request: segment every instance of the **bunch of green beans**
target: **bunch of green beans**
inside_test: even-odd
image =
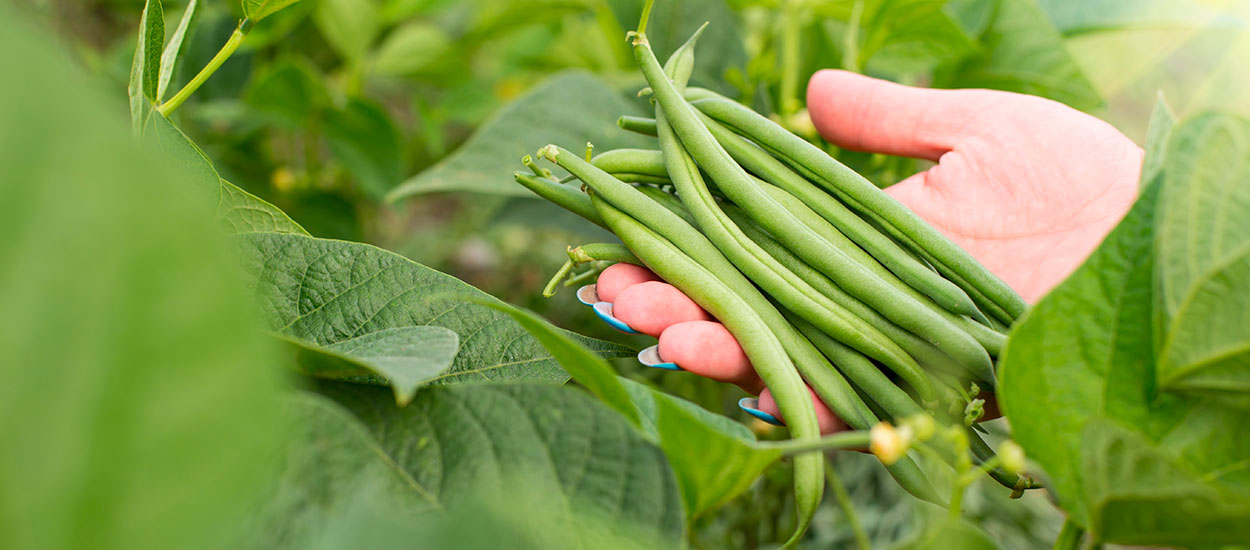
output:
[[[972,399],[966,387],[994,388],[994,361],[1005,343],[1005,331],[1027,307],[1019,296],[966,253],[881,190],[810,143],[754,111],[705,89],[687,88],[700,29],[661,66],[643,33],[631,33],[635,57],[652,93],[656,118],[620,117],[623,129],[657,137],[657,149],[623,149],[582,156],[550,144],[537,153],[570,173],[561,180],[525,157],[526,172],[517,172],[515,180],[545,198],[615,233],[627,249],[606,247],[601,254],[571,254],[571,263],[612,259],[644,264],[694,300],[731,331],[775,398],[793,438],[811,440],[820,436],[807,385],[851,428],[867,430],[880,421],[897,421],[926,412],[952,422],[964,422],[962,407]],[[795,456],[795,484],[800,537],[820,500],[824,473],[820,454]],[[919,498],[939,503],[936,493],[914,461],[906,457],[886,466],[901,486]],[[998,470],[995,480],[1019,488],[1021,481]],[[988,448],[969,430],[981,460],[989,459]]]

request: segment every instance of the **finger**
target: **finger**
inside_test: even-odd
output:
[[[674,286],[660,281],[647,281],[633,285],[619,292],[614,301],[614,315],[637,331],[657,337],[669,327],[678,323],[692,321],[709,321],[713,318],[697,304]]]
[[[825,138],[842,148],[936,160],[964,139],[977,134],[980,121],[987,112],[1004,102],[1018,101],[1016,94],[984,90],[950,90],[915,88],[846,71],[825,69],[815,73],[810,80],[807,91],[807,106],[814,125]]]
[[[712,321],[690,321],[672,325],[662,332],[659,338],[658,351],[660,358],[673,363],[690,372],[715,380],[735,384],[752,394],[758,393],[764,386],[738,342],[722,324]]]
[[[605,269],[599,276],[596,282],[596,292],[600,301],[609,302],[615,302],[620,292],[629,287],[642,282],[661,280],[658,276],[647,268],[626,263],[616,263]]]
[[[829,407],[824,404],[809,386],[808,391],[812,399],[821,433],[828,434],[845,430],[846,426],[839,420]],[[779,408],[769,390],[765,389],[760,395],[758,403],[759,409],[780,419],[784,422],[784,418],[781,414]]]

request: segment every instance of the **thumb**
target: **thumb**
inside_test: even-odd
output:
[[[816,72],[810,80],[807,91],[808,109],[815,127],[827,139],[842,148],[936,160],[966,138],[975,135],[979,127],[977,120],[993,107],[1012,99],[1015,95],[987,90],[950,90],[915,88],[840,70],[826,70]]]

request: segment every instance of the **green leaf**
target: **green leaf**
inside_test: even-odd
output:
[[[380,13],[377,3],[372,0],[319,0],[313,15],[315,24],[330,46],[343,58],[353,64],[362,59],[381,31]]]
[[[1145,160],[1142,170],[1141,183],[1145,185],[1153,182],[1162,171],[1173,128],[1176,124],[1176,115],[1161,93],[1152,112],[1148,127],[1145,148]]]
[[[1160,391],[1156,379],[1158,338],[1176,339],[1176,334],[1158,334],[1154,321],[1169,302],[1168,285],[1180,280],[1202,284],[1174,266],[1187,264],[1193,250],[1163,243],[1210,243],[1210,221],[1226,206],[1205,196],[1177,204],[1164,199],[1244,187],[1246,173],[1236,164],[1225,184],[1214,188],[1192,164],[1196,145],[1209,143],[1203,136],[1224,135],[1245,122],[1225,117],[1206,116],[1176,127],[1164,163],[1164,177],[1148,183],[1131,212],[1076,272],[1025,315],[1015,327],[1000,362],[1000,401],[1011,423],[1014,437],[1049,476],[1047,483],[1071,518],[1102,540],[1125,544],[1177,546],[1242,542],[1250,537],[1250,440],[1232,436],[1244,420],[1244,411],[1229,407],[1217,396]],[[1184,331],[1210,331],[1224,335],[1246,326],[1235,317],[1188,318]],[[1224,223],[1240,225],[1244,235],[1249,217],[1229,217]],[[1192,213],[1189,218],[1176,218],[1176,210]],[[1224,247],[1199,247],[1211,253]]]
[[[520,164],[520,158],[552,142],[578,151],[590,140],[599,151],[622,147],[645,147],[646,138],[625,132],[616,126],[616,119],[623,114],[643,116],[642,109],[599,78],[581,71],[571,71],[557,74],[502,109],[478,129],[461,148],[434,166],[406,181],[387,196],[391,202],[413,195],[433,192],[462,191],[530,197],[534,194],[514,182],[512,174]]]
[[[945,11],[948,0],[878,0],[865,2],[861,25],[862,29],[860,52],[861,66],[872,72],[884,72],[892,74],[906,74],[929,71],[940,63],[958,60],[976,51],[976,44]]]
[[[242,7],[245,17],[249,19],[253,22],[257,22],[301,0],[242,0]]]
[[[381,44],[372,58],[372,69],[380,75],[401,76],[415,74],[449,54],[454,46],[450,35],[437,24],[429,21],[418,20],[407,23],[391,32]]]
[[[567,387],[527,384],[487,384],[425,388],[408,407],[396,408],[385,391],[368,386],[322,383],[319,390],[345,406],[360,418],[377,439],[385,453],[443,508],[452,511],[473,503],[473,495],[486,493],[506,509],[526,505],[539,497],[550,506],[534,513],[551,521],[541,522],[551,533],[529,533],[540,538],[572,542],[547,547],[596,548],[595,540],[611,540],[624,533],[639,537],[638,548],[680,548],[685,521],[676,482],[664,454],[615,413],[577,390]],[[612,524],[578,521],[585,516],[616,519]]]
[[[479,300],[495,301],[492,297],[455,278],[392,253],[368,245],[269,233],[254,233],[241,236],[240,242],[245,264],[252,278],[251,286],[275,332],[328,347],[370,333],[392,328],[430,325],[448,328],[459,335],[460,348],[451,368],[431,381],[440,384],[502,380],[527,380],[562,383],[568,376],[541,344],[507,316],[471,303]],[[627,347],[579,336],[572,336],[601,354],[612,358],[633,354]]]
[[[648,440],[658,442],[669,458],[681,487],[687,515],[695,517],[730,500],[744,491],[757,479],[764,469],[780,458],[780,450],[755,446],[756,439],[745,426],[728,418],[711,413],[692,403],[617,377],[606,361],[537,316],[501,302],[494,302],[490,307],[506,312],[541,342],[573,378],[634,424]],[[716,467],[708,468],[707,456],[716,456]]]
[[[648,38],[659,59],[665,59],[680,46],[705,22],[709,25],[699,40],[699,51],[708,53],[695,56],[695,66],[691,78],[691,85],[708,87],[723,93],[733,93],[733,88],[725,84],[725,73],[732,68],[742,69],[747,63],[747,56],[743,38],[746,34],[738,23],[738,18],[725,0],[685,0],[655,2],[647,30]],[[635,30],[641,14],[641,2],[632,2],[628,10],[614,5],[613,7],[626,30]]]
[[[941,84],[945,87],[973,88],[980,87],[1026,93],[1054,99],[1079,109],[1087,110],[1100,106],[1103,100],[1067,50],[1062,38],[1033,0],[999,0],[999,6],[992,22],[982,38],[981,53],[942,73]]]
[[[6,177],[0,191],[0,345],[4,351],[0,376],[0,545],[6,549],[223,549],[263,485],[267,458],[275,453],[283,430],[274,402],[278,396],[281,354],[263,335],[236,272],[231,250],[211,223],[210,211],[190,194],[188,176],[161,164],[139,148],[117,113],[112,92],[98,88],[100,79],[82,74],[63,43],[33,31],[40,26],[6,4],[0,5],[0,64],[15,85],[0,88],[0,159]]]
[[[257,76],[255,82],[246,95],[248,105],[263,114],[265,118],[295,129],[305,129],[311,121],[316,120],[332,102],[328,92],[323,84],[324,78],[312,64],[303,59],[279,61]]]
[[[153,101],[158,103],[163,100],[168,85],[172,77],[174,68],[187,32],[196,12],[197,0],[189,0],[181,18],[180,23],[164,48],[160,61],[160,68],[157,89]]]
[[[307,234],[305,230],[278,208],[219,177],[211,162],[198,147],[167,119],[149,106],[142,122],[141,137],[156,148],[167,162],[189,174],[188,185],[190,189],[200,192],[209,200],[215,199],[217,220],[233,233],[260,232],[271,232]]]
[[[149,107],[156,99],[159,87],[162,47],[164,43],[165,31],[163,9],[160,0],[145,0],[144,8],[140,19],[137,45],[130,71],[128,90],[130,102],[132,123],[137,131],[146,112],[145,107]]]
[[[329,112],[326,121],[326,136],[331,153],[341,163],[367,194],[380,199],[402,179],[400,135],[386,112],[380,105],[368,99],[354,98],[342,109]]]
[[[285,401],[285,416],[292,419],[293,429],[285,442],[286,447],[266,484],[263,506],[245,522],[240,542],[244,548],[271,549],[286,548],[303,550],[327,538],[346,521],[351,521],[351,512],[364,501],[410,522],[426,513],[439,510],[438,502],[387,454],[361,422],[341,406],[326,397],[312,393],[298,393]]]
[[[368,333],[323,347],[314,343],[290,337],[286,339],[302,349],[297,362],[303,373],[324,378],[341,379],[377,377],[393,388],[397,404],[402,406],[410,402],[419,387],[442,374],[450,368],[459,348],[459,337],[455,332],[442,327],[428,326],[414,326],[385,329]]]
[[[1203,27],[1213,25],[1246,25],[1246,21],[1213,7],[1212,3],[1193,0],[1038,0],[1038,4],[1055,26],[1066,35],[1103,31],[1114,31],[1127,29],[1185,25]]]
[[[902,545],[901,547],[910,550],[995,550],[999,548],[984,530],[965,519],[961,518],[942,522],[915,543]]]
[[[1158,244],[1162,315],[1168,326],[1158,366],[1159,382],[1164,389],[1211,392],[1250,406],[1250,314],[1242,300],[1250,291],[1250,190],[1250,121],[1239,117],[1209,114],[1197,117],[1175,130],[1161,171],[1163,208],[1158,231]]]

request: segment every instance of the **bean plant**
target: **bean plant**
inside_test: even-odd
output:
[[[320,548],[403,546],[442,548],[1091,548],[1107,545],[1240,549],[1250,538],[1250,439],[1236,435],[1247,411],[1250,127],[1237,75],[1244,75],[1245,14],[1203,1],[935,0],[586,0],[528,3],[493,0],[102,0],[29,2],[0,6],[0,59],[10,80],[0,103],[0,155],[9,177],[0,188],[0,310],[5,311],[0,417],[0,548]],[[1044,96],[1109,119],[1147,150],[1136,205],[1077,271],[1033,305],[880,189],[921,168],[917,161],[841,150],[819,138],[803,110],[802,82],[819,68],[839,67],[917,86],[992,88]],[[637,365],[646,337],[620,335],[597,321],[575,292],[617,261],[648,266],[730,328],[777,399],[786,427],[758,423],[733,405],[744,393],[726,385]],[[821,436],[804,383],[835,410],[849,430]],[[984,422],[984,392],[993,392],[1005,418]]]

